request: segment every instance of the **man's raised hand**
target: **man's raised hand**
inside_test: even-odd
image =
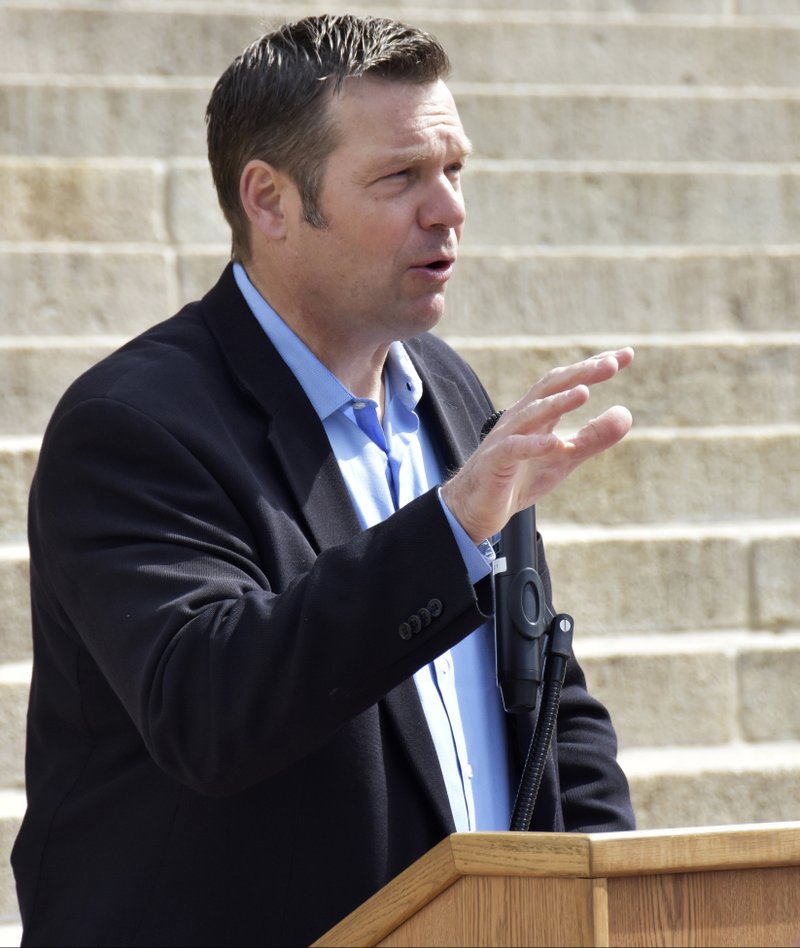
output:
[[[611,379],[634,360],[633,348],[624,349],[600,353],[575,364],[553,369],[532,386],[525,396],[504,412],[492,430],[459,472],[442,487],[442,497],[471,538],[477,543],[498,533],[513,514],[533,504],[563,481],[578,465],[618,443],[628,432],[632,424],[631,413],[624,406],[614,406],[580,427],[574,435],[565,439],[554,432],[566,415],[588,402],[591,387]]]

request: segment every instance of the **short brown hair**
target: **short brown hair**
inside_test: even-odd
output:
[[[305,219],[315,227],[327,224],[318,203],[326,159],[337,145],[336,135],[328,116],[327,104],[346,79],[366,75],[400,81],[424,83],[448,77],[450,62],[441,44],[426,32],[386,18],[324,15],[305,18],[262,36],[240,54],[217,81],[206,110],[208,155],[219,202],[232,231],[232,257],[245,260],[250,252],[248,221],[239,198],[239,179],[246,164],[253,159],[263,160],[288,173],[300,191]]]

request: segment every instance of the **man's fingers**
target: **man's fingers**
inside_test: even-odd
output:
[[[610,408],[596,418],[582,426],[576,434],[568,440],[574,447],[580,462],[613,446],[625,437],[632,425],[632,417],[630,411],[622,405]]]
[[[553,369],[532,387],[529,394],[536,398],[541,398],[580,384],[590,385],[607,381],[612,378],[620,371],[630,365],[634,358],[634,351],[630,346],[617,350],[610,350],[596,354],[574,364]]]
[[[517,433],[527,434],[536,431],[551,432],[559,423],[564,415],[584,405],[588,400],[590,396],[589,388],[582,384],[563,391],[559,391],[549,396],[536,400],[522,408],[510,422],[511,426],[508,430]]]

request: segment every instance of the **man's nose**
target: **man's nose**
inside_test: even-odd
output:
[[[460,181],[454,181],[444,173],[430,184],[420,208],[419,217],[421,226],[427,229],[438,227],[449,229],[457,229],[463,226],[466,218],[466,211],[464,199],[460,186]]]

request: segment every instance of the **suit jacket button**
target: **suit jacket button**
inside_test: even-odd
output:
[[[402,622],[399,627],[398,631],[401,638],[406,641],[411,639],[412,635],[411,627],[408,622]]]
[[[422,623],[422,627],[426,627],[430,625],[432,617],[429,609],[423,607],[417,613]]]
[[[422,627],[422,622],[418,615],[415,614],[409,617],[408,622],[409,627],[410,625],[411,633],[415,635],[419,633]]]
[[[442,614],[443,608],[442,602],[438,599],[434,598],[429,601],[427,608],[432,618],[437,618]]]

